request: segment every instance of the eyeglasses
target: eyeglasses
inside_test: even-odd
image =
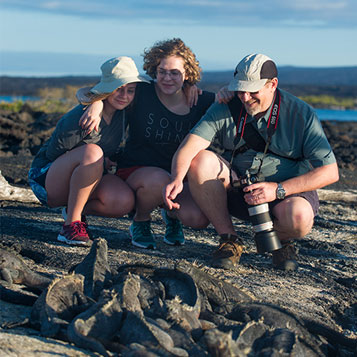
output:
[[[160,77],[164,78],[167,74],[171,79],[179,79],[181,75],[182,77],[184,73],[183,73],[178,70],[171,70],[167,71],[159,68],[158,70],[157,68],[157,76]]]

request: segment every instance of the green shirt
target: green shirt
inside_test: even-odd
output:
[[[291,94],[279,89],[281,96],[280,108],[277,128],[268,149],[274,153],[267,153],[263,160],[261,172],[266,181],[278,182],[307,173],[311,169],[337,162],[320,123],[312,107]],[[190,132],[218,145],[224,150],[222,156],[229,161],[231,160],[235,137],[237,133],[236,125],[231,115],[228,105],[214,103],[196,126]],[[245,152],[237,155],[234,159],[232,165],[239,175],[246,175],[248,168],[251,173],[256,173],[259,167],[263,153],[250,149]],[[251,122],[263,138],[267,141],[267,125],[273,103],[264,116],[257,120],[253,117],[248,115],[247,122]],[[237,148],[246,143],[242,138]]]

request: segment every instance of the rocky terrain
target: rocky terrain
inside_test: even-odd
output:
[[[319,192],[321,200],[321,208],[312,232],[297,243],[299,254],[299,269],[291,274],[271,269],[271,258],[269,254],[261,255],[256,252],[250,224],[235,219],[234,225],[244,241],[245,249],[240,265],[236,271],[213,270],[209,263],[212,250],[217,246],[217,237],[212,227],[202,230],[193,230],[185,227],[186,244],[181,247],[171,247],[163,243],[164,226],[159,211],[155,211],[153,218],[153,227],[159,248],[154,251],[141,250],[131,245],[128,233],[129,218],[115,219],[88,216],[90,228],[95,237],[104,238],[108,245],[108,264],[112,270],[117,270],[127,264],[147,264],[154,267],[173,269],[179,263],[187,267],[196,266],[216,279],[229,283],[258,302],[272,304],[284,309],[303,321],[309,331],[325,348],[320,351],[322,355],[354,356],[356,352],[357,332],[357,216],[356,209],[357,185],[355,177],[357,134],[356,123],[324,122],[324,127],[338,160],[341,178],[339,182]],[[29,109],[19,113],[0,112],[0,170],[5,179],[0,197],[0,244],[15,249],[29,267],[40,274],[50,278],[65,276],[72,267],[83,261],[89,252],[89,248],[68,247],[55,240],[62,223],[60,209],[49,209],[40,205],[32,197],[27,185],[26,175],[33,156],[40,145],[51,133],[58,117],[33,112]],[[96,355],[89,349],[77,346],[60,338],[44,337],[44,333],[30,325],[8,328],[10,324],[30,317],[32,307],[5,301],[7,296],[2,295],[0,321],[0,356],[43,356],[54,353],[66,356]],[[36,292],[21,285],[13,284],[12,290],[27,294],[30,302],[37,298]],[[203,355],[222,356],[226,354],[208,349]]]

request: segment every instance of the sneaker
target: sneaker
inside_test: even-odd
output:
[[[88,226],[87,220],[85,215],[82,214],[81,216],[81,220],[84,224],[87,232],[90,239],[93,240],[93,235]],[[67,217],[67,214],[66,207],[63,207],[62,210],[62,216],[65,221],[66,221]]]
[[[220,244],[217,250],[213,254],[212,262],[211,264],[213,267],[227,269],[227,270],[231,269],[235,269],[240,259],[241,255],[243,251],[243,245],[241,240],[235,235],[227,234],[223,234],[225,235],[221,235]]]
[[[274,268],[279,269],[286,271],[293,271],[297,270],[298,266],[297,259],[297,254],[293,241],[287,241],[289,242],[284,242],[282,243],[283,247],[280,249],[276,250],[272,252],[272,263]]]
[[[166,210],[162,209],[161,211],[162,217],[166,225],[166,229],[164,238],[164,242],[170,245],[174,245],[178,246],[180,245],[184,245],[185,241],[184,234],[182,228],[181,222],[177,219],[169,217]]]
[[[151,226],[150,225],[151,221],[150,220],[148,221],[133,221],[129,229],[129,232],[132,238],[132,243],[133,245],[141,248],[150,249],[156,249],[156,244],[154,240],[154,237],[151,230]]]
[[[70,245],[86,246],[90,245],[90,240],[85,226],[83,222],[79,221],[75,221],[68,225],[63,225],[61,230],[57,238],[58,241],[63,242]]]

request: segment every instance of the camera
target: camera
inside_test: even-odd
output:
[[[264,204],[252,205],[247,205],[250,220],[252,224],[255,237],[254,237],[258,253],[262,253],[269,252],[282,248],[280,241],[274,229],[273,228],[273,224],[269,209],[268,203],[262,203]],[[251,174],[248,172],[245,176],[239,177],[237,181],[234,181],[232,185],[234,189],[238,188],[242,189],[245,187],[257,182],[262,181],[259,175]]]

